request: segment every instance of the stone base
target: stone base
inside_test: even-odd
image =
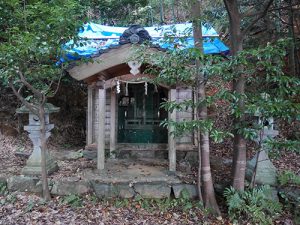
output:
[[[261,151],[258,158],[257,169],[256,167],[255,183],[261,185],[265,185],[276,186],[277,184],[277,171],[275,167],[270,160],[266,152],[267,151]],[[254,172],[258,152],[247,164],[246,174],[246,178],[250,183]]]
[[[42,193],[42,184],[39,179],[38,177],[34,177],[30,176],[31,177],[21,176],[13,176],[7,179],[7,186],[8,190],[12,192],[17,191],[21,192],[38,193]]]
[[[40,163],[38,164],[31,164],[29,160],[28,160],[27,164],[22,170],[21,174],[26,175],[36,176],[40,176],[41,174],[42,168]],[[47,160],[46,165],[47,176],[58,170],[59,168],[56,162],[52,159],[51,160]]]
[[[192,199],[194,199],[198,197],[197,185],[189,184],[174,184],[176,185],[172,185],[174,186],[172,187],[175,198],[180,198],[182,194],[183,191],[185,191],[187,192],[189,196],[188,197]]]

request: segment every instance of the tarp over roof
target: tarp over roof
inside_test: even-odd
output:
[[[73,47],[73,41],[68,42],[65,46],[66,53],[66,57],[69,61],[83,57],[87,58],[98,56],[104,51],[110,48],[113,48],[119,45],[119,38],[128,27],[116,27],[108,26],[92,23],[84,24],[84,28],[80,31],[78,35],[83,40],[77,46]],[[194,40],[191,36],[192,26],[191,22],[182,24],[167,25],[151,27],[145,27],[152,38],[152,43],[164,49],[173,49],[175,43],[177,47],[184,48],[190,48],[194,46]],[[219,39],[216,31],[209,25],[202,25],[203,41],[204,54],[226,54],[229,52],[229,48]],[[168,43],[164,38],[167,34],[178,38],[174,40],[174,43]],[[184,41],[181,41],[183,37]],[[60,59],[63,61],[66,59]]]

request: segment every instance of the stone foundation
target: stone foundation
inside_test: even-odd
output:
[[[189,194],[190,198],[197,198],[197,189],[196,185],[179,183],[174,184],[165,182],[140,182],[134,183],[130,182],[114,183],[106,183],[95,180],[80,180],[77,178],[68,178],[63,180],[49,180],[49,186],[51,194],[56,195],[64,196],[72,194],[78,195],[82,195],[90,193],[94,193],[98,198],[112,198],[116,197],[125,198],[133,198],[139,196],[143,198],[167,198],[171,197],[171,193],[174,193],[174,198],[180,198],[182,190],[186,190]],[[6,185],[9,192],[20,191],[18,192],[37,193],[42,193],[42,183],[38,177],[19,175],[21,176],[14,176],[2,181],[2,183]]]

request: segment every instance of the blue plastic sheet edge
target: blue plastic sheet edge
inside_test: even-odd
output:
[[[83,29],[80,31],[78,36],[83,39],[75,46],[72,40],[70,41],[63,46],[64,55],[57,64],[67,61],[77,60],[81,58],[89,58],[98,56],[105,50],[119,45],[119,38],[128,27],[112,27],[93,23],[89,23],[84,25]],[[192,25],[190,22],[185,24],[166,25],[153,27],[147,27],[145,28],[149,33],[152,38],[152,43],[160,47],[160,48],[172,50],[176,44],[176,47],[180,46],[181,49],[185,49],[194,47],[194,38],[186,36],[191,33]],[[229,54],[229,49],[218,37],[217,32],[209,25],[207,24],[202,26],[203,38],[203,44],[204,54]],[[182,38],[174,39],[174,43],[170,43],[164,40],[165,35],[174,35]],[[184,44],[182,40],[182,39],[184,39]]]

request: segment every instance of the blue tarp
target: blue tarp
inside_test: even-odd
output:
[[[83,39],[74,48],[72,40],[65,45],[66,55],[67,60],[74,60],[83,57],[87,58],[100,55],[102,51],[111,47],[119,45],[119,38],[128,27],[116,27],[101,25],[93,23],[89,23],[84,25],[83,29],[79,32],[78,36]],[[152,27],[145,27],[152,38],[152,43],[156,44],[165,49],[173,49],[175,43],[177,47],[184,48],[190,48],[194,46],[194,39],[191,37],[192,23],[186,23],[184,24],[167,25]],[[202,25],[204,54],[226,54],[229,52],[229,48],[219,39],[216,31],[210,25]],[[174,44],[168,42],[163,38],[167,35],[175,36]],[[64,61],[66,60],[62,59],[60,60]]]

